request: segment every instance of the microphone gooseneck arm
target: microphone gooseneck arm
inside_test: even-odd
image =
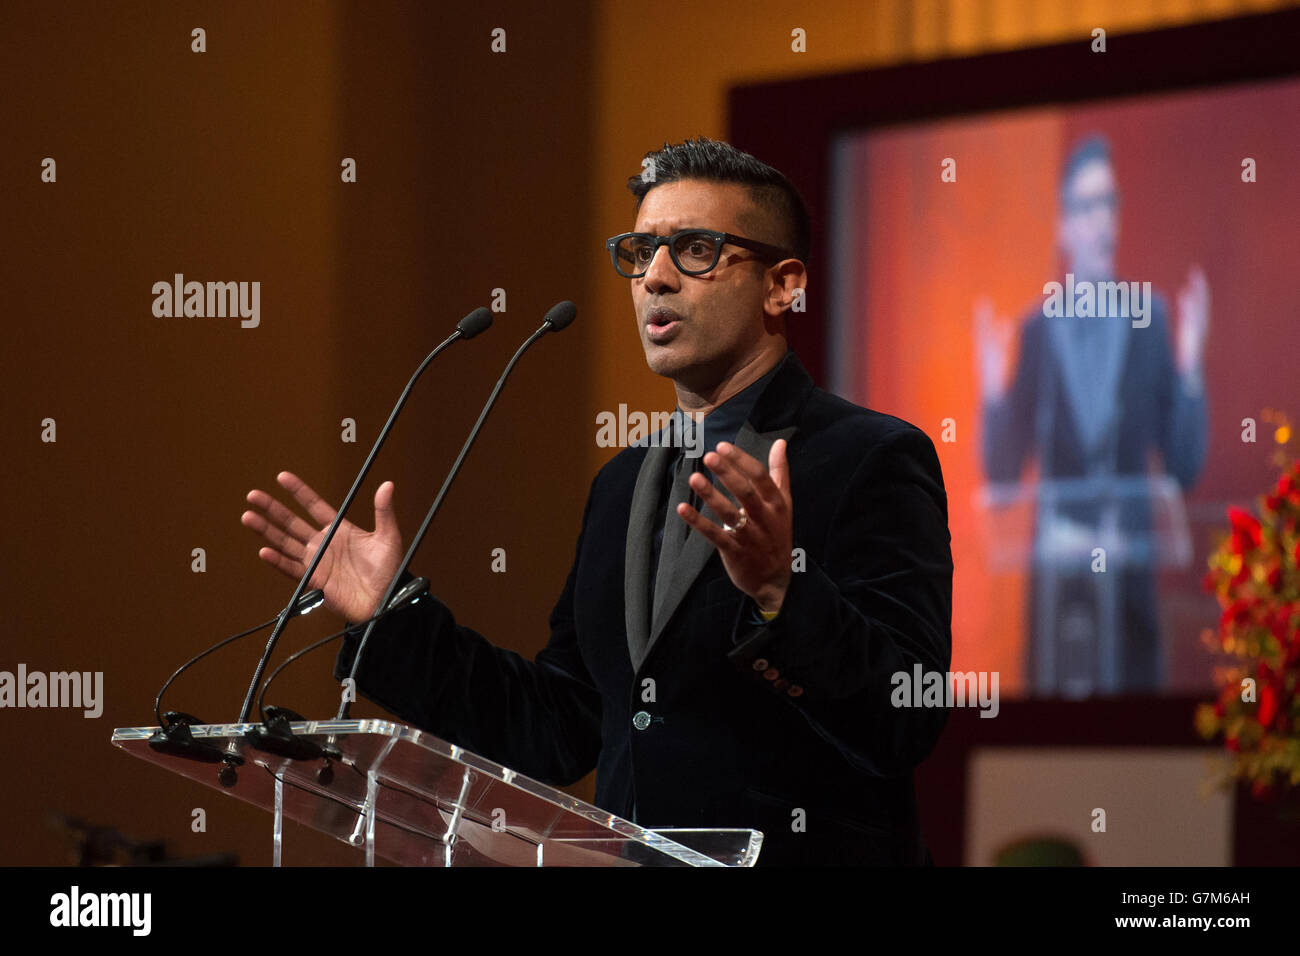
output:
[[[435,357],[451,344],[462,338],[472,338],[491,324],[491,314],[486,308],[479,308],[462,319],[455,331],[429,354],[415,371],[402,392],[329,528],[288,603],[295,606],[323,557],[344,517],[406,402],[416,382]],[[278,621],[258,662],[241,707],[237,723],[246,723],[256,692],[272,653],[290,617],[283,614]]]
[[[154,710],[159,727],[163,727],[161,711],[161,699],[174,681],[187,669],[210,654],[235,641],[272,626],[284,615],[284,610],[278,615],[259,625],[222,640],[196,655],[176,669],[161,687],[155,699]],[[325,595],[318,589],[314,589],[301,596],[292,614],[297,615],[309,613],[323,601]]]

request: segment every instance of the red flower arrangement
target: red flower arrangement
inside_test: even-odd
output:
[[[1260,498],[1261,519],[1236,506],[1227,509],[1230,531],[1212,555],[1202,586],[1217,597],[1222,610],[1217,632],[1207,629],[1202,637],[1211,648],[1228,653],[1234,660],[1229,666],[1216,668],[1216,681],[1222,686],[1216,702],[1199,705],[1195,716],[1197,731],[1208,740],[1222,735],[1229,755],[1229,777],[1250,781],[1254,796],[1269,797],[1275,789],[1300,785],[1300,534],[1300,461],[1295,461],[1280,477],[1273,492]]]

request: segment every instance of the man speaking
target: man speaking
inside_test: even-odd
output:
[[[612,266],[630,282],[637,331],[651,370],[674,381],[678,404],[669,432],[624,450],[603,466],[591,484],[571,572],[551,614],[549,643],[531,661],[458,624],[445,604],[429,598],[375,626],[357,675],[359,691],[403,720],[553,786],[571,785],[596,768],[595,805],[646,827],[745,827],[764,831],[760,865],[919,865],[931,863],[917,815],[911,772],[933,749],[947,717],[944,707],[895,708],[893,675],[949,671],[951,651],[951,563],[945,489],[933,445],[923,432],[900,419],[861,408],[817,388],[786,343],[788,311],[805,286],[810,228],[802,198],[784,175],[726,144],[700,138],[647,154],[653,176],[628,181],[637,203],[634,231],[607,240]],[[374,532],[344,521],[309,586],[323,589],[328,607],[353,622],[372,616],[404,552],[392,509],[394,486],[387,481],[376,491]],[[295,579],[302,576],[335,512],[299,478],[285,471],[276,479],[312,517],[310,524],[263,491],[250,491],[243,522],[267,539],[259,555]],[[359,635],[348,635],[335,673],[349,673]]]

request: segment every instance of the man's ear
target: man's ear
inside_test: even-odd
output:
[[[799,259],[788,259],[780,262],[769,270],[769,283],[764,303],[764,313],[771,318],[780,317],[791,309],[796,297],[796,290],[805,290],[807,279],[806,268]]]

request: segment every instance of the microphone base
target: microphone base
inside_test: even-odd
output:
[[[343,754],[335,747],[318,744],[294,734],[290,726],[291,720],[304,721],[302,717],[286,708],[268,707],[266,711],[268,718],[266,722],[256,727],[247,735],[250,745],[259,750],[294,760],[341,760]]]
[[[148,746],[157,752],[207,763],[219,763],[232,756],[215,745],[193,739],[190,729],[191,725],[203,723],[198,718],[178,712],[169,712],[164,716],[168,721],[167,725],[158,729],[148,740]],[[234,757],[239,764],[243,762],[241,758]]]

